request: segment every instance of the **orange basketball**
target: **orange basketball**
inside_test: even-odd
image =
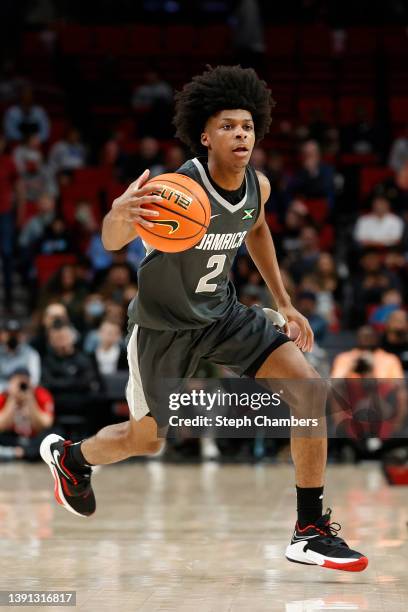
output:
[[[181,174],[173,173],[167,173],[155,177],[145,184],[152,186],[152,194],[162,196],[162,202],[148,204],[143,207],[158,211],[160,215],[154,218],[146,216],[146,219],[154,224],[153,228],[142,227],[140,224],[136,224],[137,232],[143,240],[153,248],[166,252],[178,252],[186,250],[198,244],[206,232],[210,223],[211,207],[207,194],[201,186],[194,180]]]

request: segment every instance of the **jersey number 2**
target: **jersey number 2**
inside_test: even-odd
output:
[[[221,255],[212,255],[209,259],[207,263],[207,268],[215,268],[200,279],[196,288],[195,293],[206,292],[214,292],[217,287],[217,283],[209,283],[208,281],[214,278],[222,273],[226,259],[226,255],[225,254]]]

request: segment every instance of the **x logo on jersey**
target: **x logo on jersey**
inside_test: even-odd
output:
[[[255,208],[251,209],[244,209],[244,215],[242,218],[242,220],[252,219],[253,217],[254,211],[255,213]]]

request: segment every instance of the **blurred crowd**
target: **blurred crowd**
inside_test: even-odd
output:
[[[145,250],[139,239],[120,251],[107,253],[101,243],[101,219],[122,189],[148,167],[153,175],[176,171],[189,154],[171,137],[172,87],[156,72],[150,71],[135,89],[131,102],[140,131],[130,147],[119,126],[97,148],[71,123],[62,137],[51,142],[52,121],[46,109],[35,103],[33,91],[26,80],[9,78],[0,82],[0,96],[9,102],[3,114],[0,141],[0,245],[3,281],[3,319],[0,335],[0,457],[36,457],[41,439],[52,426],[88,434],[102,422],[123,418],[123,392],[127,369],[125,345],[127,306],[138,290],[137,271]],[[408,369],[408,316],[407,312],[408,242],[408,130],[392,139],[388,149],[379,128],[362,115],[355,123],[341,127],[329,125],[317,117],[303,125],[281,121],[273,141],[255,147],[251,163],[271,180],[271,195],[266,207],[266,217],[275,241],[284,282],[296,307],[308,318],[317,343],[308,358],[323,376],[402,379]],[[388,164],[388,177],[373,185],[367,197],[357,198],[358,189],[349,191],[348,176],[336,162],[340,154],[376,154]],[[234,264],[233,277],[241,302],[273,307],[273,301],[243,245]],[[90,195],[87,183],[81,192],[80,172],[100,171],[103,180]],[[394,417],[394,432],[407,420],[402,407]],[[336,356],[330,346],[335,337],[337,344]]]

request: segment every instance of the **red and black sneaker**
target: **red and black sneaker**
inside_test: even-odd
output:
[[[329,507],[323,516],[317,520],[315,524],[309,525],[301,529],[297,522],[292,538],[291,542],[286,549],[286,558],[290,561],[304,564],[317,565],[326,568],[347,571],[362,571],[368,566],[368,559],[362,554],[349,548],[345,541],[337,535],[342,527],[337,523],[330,523],[331,510]]]
[[[49,434],[42,442],[40,448],[40,453],[42,458],[49,467],[54,479],[54,492],[56,501],[66,509],[76,515],[86,517],[91,515],[95,512],[96,504],[94,493],[90,482],[92,471],[91,467],[78,471],[72,471],[66,467],[65,462],[67,449],[72,443],[55,434]]]

